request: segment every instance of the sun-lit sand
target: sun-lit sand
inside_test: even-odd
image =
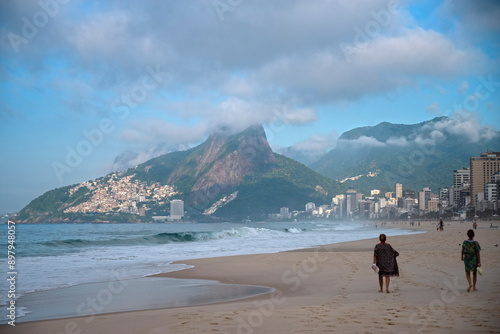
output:
[[[468,292],[463,263],[460,259],[461,244],[471,223],[446,222],[444,232],[435,231],[435,222],[427,222],[413,228],[427,233],[399,236],[388,235],[388,241],[399,253],[400,277],[391,279],[390,294],[378,292],[378,277],[370,267],[373,260],[373,248],[379,239],[373,239],[322,246],[317,248],[278,253],[201,259],[180,262],[196,266],[191,269],[160,275],[168,277],[210,279],[228,283],[260,285],[275,288],[274,292],[243,300],[198,306],[116,313],[86,317],[19,323],[14,327],[4,325],[0,327],[1,333],[148,333],[152,334],[171,333],[393,333],[500,333],[500,231],[489,227],[491,222],[480,222],[475,239],[480,243],[483,275],[478,277],[477,292]]]

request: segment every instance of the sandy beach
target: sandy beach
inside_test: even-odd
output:
[[[246,333],[472,333],[500,333],[500,231],[489,227],[491,222],[480,222],[475,238],[480,244],[483,275],[478,277],[477,292],[468,292],[463,263],[460,259],[461,244],[471,223],[446,222],[444,232],[436,231],[435,222],[427,222],[412,228],[426,233],[399,236],[388,235],[387,241],[399,252],[400,277],[391,279],[390,294],[378,292],[378,276],[372,271],[373,249],[379,239],[373,239],[327,245],[315,248],[270,254],[248,255],[179,261],[196,267],[191,269],[158,275],[163,277],[218,280],[223,283],[257,285],[275,288],[273,292],[242,300],[197,306],[115,313],[75,318],[17,323],[15,327],[4,325],[0,327],[1,333],[76,333]]]

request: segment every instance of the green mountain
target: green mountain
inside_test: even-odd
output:
[[[453,171],[470,165],[469,159],[489,150],[500,151],[500,133],[492,129],[482,128],[473,122],[462,122],[445,117],[439,117],[432,120],[412,125],[394,124],[385,122],[374,126],[357,128],[344,133],[339,139],[335,148],[309,167],[323,175],[339,181],[348,187],[352,187],[367,194],[372,189],[379,189],[383,191],[394,191],[395,183],[402,183],[405,189],[419,190],[425,187],[429,187],[435,192],[444,187],[451,187],[453,180]]]
[[[278,154],[272,153],[262,126],[253,126],[234,136],[223,131],[212,135],[202,144],[188,150],[166,154],[124,171],[111,173],[103,177],[78,184],[52,190],[35,199],[14,218],[19,222],[29,223],[40,222],[128,222],[151,221],[153,215],[169,215],[169,202],[173,199],[181,199],[185,201],[185,210],[192,219],[261,219],[266,218],[268,213],[278,213],[281,207],[285,206],[292,210],[303,210],[306,203],[311,201],[317,204],[327,204],[331,202],[331,198],[345,190],[341,184],[313,171],[304,165]]]

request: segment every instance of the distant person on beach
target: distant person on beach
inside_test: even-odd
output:
[[[477,230],[477,222],[474,222],[473,225],[473,229],[476,230]]]
[[[471,229],[467,231],[468,240],[463,241],[462,247],[461,260],[464,261],[467,280],[469,284],[467,291],[468,292],[472,289],[477,292],[476,286],[477,276],[477,269],[481,267],[480,252],[481,248],[478,242],[473,240],[475,235],[474,231]],[[471,283],[471,277],[470,272],[473,272],[473,280]]]
[[[444,229],[444,223],[442,219],[441,219],[438,224],[438,227],[439,231],[443,231]]]
[[[380,234],[379,239],[380,243],[375,246],[374,251],[374,258],[373,262],[378,268],[379,282],[380,288],[379,292],[383,292],[383,277],[385,277],[386,292],[390,294],[389,287],[390,281],[390,277],[399,277],[399,272],[398,265],[396,259],[399,253],[393,249],[391,245],[386,243],[386,238],[387,238],[385,234]]]

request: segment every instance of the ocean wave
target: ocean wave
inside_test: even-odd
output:
[[[218,231],[197,231],[175,232],[166,232],[150,235],[127,238],[118,238],[94,240],[90,239],[68,239],[45,241],[47,242],[34,243],[30,245],[31,255],[37,255],[41,256],[48,255],[52,255],[56,252],[78,252],[83,248],[98,247],[155,245],[175,243],[199,242],[222,239],[257,237],[268,234],[277,233],[273,230],[264,228],[244,227],[239,228],[235,228]]]
[[[307,229],[303,228],[297,228],[293,227],[291,228],[287,228],[286,227],[285,232],[297,234],[297,233],[301,233],[307,231]]]

